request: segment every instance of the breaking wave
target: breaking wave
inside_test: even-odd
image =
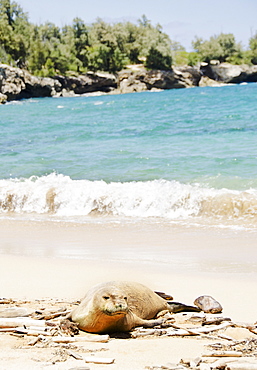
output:
[[[47,176],[33,177],[26,179],[16,179],[0,180],[0,214],[24,214],[28,213],[47,214],[69,217],[74,216],[105,215],[139,218],[153,217],[169,219],[185,219],[199,217],[210,217],[230,219],[250,218],[257,219],[257,189],[251,189],[244,191],[208,188],[195,184],[183,184],[177,181],[158,180],[141,182],[119,182],[107,183],[103,181],[73,180],[68,176],[53,173]]]

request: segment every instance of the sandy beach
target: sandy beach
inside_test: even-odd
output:
[[[22,300],[39,300],[50,298],[71,301],[81,299],[89,288],[98,283],[111,280],[122,280],[137,281],[154,290],[164,291],[172,295],[176,301],[193,304],[194,299],[203,294],[211,295],[223,305],[223,314],[239,322],[255,323],[257,319],[256,312],[257,253],[256,248],[256,233],[239,230],[192,227],[152,223],[135,223],[95,222],[84,224],[28,221],[8,219],[0,222],[1,239],[0,244],[0,272],[1,290],[0,297]],[[164,337],[166,338],[115,339],[105,344],[87,343],[87,348],[98,350],[103,347],[107,357],[115,357],[115,363],[111,365],[83,364],[92,369],[143,369],[148,366],[179,362],[182,357],[199,357],[208,341],[203,339]],[[82,366],[82,362],[74,359],[54,364],[50,363],[51,349],[19,349],[20,339],[6,334],[0,334],[0,369],[69,369]]]

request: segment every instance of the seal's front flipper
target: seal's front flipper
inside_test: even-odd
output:
[[[176,313],[185,311],[186,312],[199,312],[202,310],[195,306],[190,306],[182,303],[170,301],[168,302],[171,312]]]

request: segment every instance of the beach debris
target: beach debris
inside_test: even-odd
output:
[[[250,331],[255,334],[257,334],[257,325],[247,325],[246,328]]]
[[[242,357],[243,355],[244,354],[240,351],[215,351],[213,352],[209,352],[205,354],[202,355],[205,357]]]
[[[21,307],[9,307],[5,308],[0,308],[0,318],[8,318],[21,317],[25,317],[29,315],[29,313],[28,309]]]
[[[87,363],[102,364],[113,364],[115,360],[114,358],[106,358],[91,356],[89,356],[85,358],[85,362]]]
[[[148,329],[140,327],[133,330],[132,334],[132,338],[135,338],[150,335],[161,336],[159,335],[174,336],[184,336],[197,335],[206,334],[210,333],[214,331],[218,331],[234,324],[231,322],[225,322],[219,325],[212,325],[208,327],[206,326],[183,328],[181,328],[177,326],[171,324],[171,328],[160,329],[162,328]]]
[[[201,358],[199,357],[193,359],[189,358],[185,358],[181,359],[180,364],[185,365],[188,367],[189,367],[193,368],[198,366],[201,362]]]
[[[38,326],[40,327],[45,326],[45,321],[43,320],[37,320],[30,318],[25,317],[11,318],[1,318],[0,316],[0,328],[8,328],[23,327]]]
[[[181,365],[183,364],[178,364],[168,363],[168,364],[160,366],[146,366],[145,369],[152,370],[183,370],[188,369],[188,367]]]
[[[199,338],[216,340],[216,342],[208,345],[206,352],[198,358],[184,359],[178,364],[168,364],[161,366],[154,366],[146,368],[153,370],[161,369],[174,370],[190,369],[199,370],[257,370],[257,324],[233,322],[230,318],[223,316],[219,313],[191,312],[176,313],[162,312],[162,320],[158,320],[158,325],[148,328],[141,326],[134,329],[122,336],[112,336],[112,338],[133,338],[166,337],[182,337],[195,336]],[[95,356],[95,353],[100,350],[108,350],[108,346],[100,349],[96,347],[89,349],[85,346],[85,342],[106,343],[110,340],[109,334],[95,334],[79,331],[74,323],[64,318],[77,303],[69,303],[64,307],[61,301],[47,300],[49,301],[15,302],[10,299],[5,299],[5,313],[11,308],[20,308],[24,310],[19,312],[27,312],[28,316],[16,317],[0,317],[0,334],[15,335],[26,344],[20,348],[55,348],[55,354],[51,361],[53,363],[70,359],[81,360],[97,364],[112,364],[116,359]],[[73,368],[77,370],[87,368],[82,366]],[[88,353],[86,358],[84,352]]]
[[[0,304],[8,304],[13,303],[15,302],[11,299],[4,298],[0,298]]]
[[[67,350],[67,354],[76,359],[77,360],[83,360],[83,356],[82,356],[79,354],[73,351],[69,350]]]
[[[78,324],[77,326],[77,324],[70,321],[70,320],[65,319],[60,321],[60,328],[61,330],[64,334],[73,336],[79,334]]]
[[[39,319],[50,320],[61,316],[65,316],[71,312],[68,310],[60,310],[62,311],[48,312],[41,312],[37,311],[36,313],[37,315],[37,319]]]
[[[212,350],[221,351],[237,351],[242,352],[244,356],[253,356],[257,357],[257,337],[255,338],[247,338],[243,340],[230,342],[225,344],[220,342],[211,344],[208,345],[208,348]]]
[[[195,299],[194,304],[206,313],[218,313],[222,312],[223,308],[222,308],[221,304],[212,297],[208,295],[204,295]]]
[[[152,370],[184,370],[188,369],[197,370],[257,370],[257,358],[247,357],[234,357],[226,356],[228,357],[223,357],[216,359],[213,357],[199,357],[190,359],[190,358],[182,358],[178,364],[173,364],[169,363],[161,366],[146,366],[145,369]]]

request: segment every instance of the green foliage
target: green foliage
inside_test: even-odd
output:
[[[221,33],[221,34],[217,36],[213,36],[208,40],[204,42],[201,38],[197,38],[192,42],[193,47],[200,57],[200,61],[209,62],[212,60],[218,60],[221,62],[226,62],[230,60],[240,60],[240,54],[242,51],[241,45],[236,43],[235,38],[233,34],[225,34]]]
[[[173,61],[175,65],[195,65],[200,61],[209,61],[215,58],[221,62],[227,61],[235,64],[246,63],[252,63],[257,64],[257,33],[250,39],[249,50],[243,51],[241,45],[236,43],[233,34],[222,34],[211,37],[207,42],[197,37],[192,44],[196,52],[189,53],[177,42],[171,41],[168,35],[163,32],[161,25],[154,26],[144,14],[136,24],[129,22],[110,24],[99,18],[93,24],[87,25],[81,18],[75,18],[70,25],[65,25],[62,29],[49,22],[44,24],[36,25],[29,22],[28,16],[16,2],[11,0],[0,0],[0,63],[5,63],[28,69],[33,74],[43,76],[52,76],[56,74],[73,75],[84,73],[89,70],[96,71],[100,70],[114,72],[120,71],[128,64],[140,63],[144,61],[147,68],[156,69],[170,69]]]
[[[151,47],[147,56],[145,64],[146,68],[150,69],[154,69],[167,70],[171,69],[172,59],[170,55],[165,55],[160,52],[157,48]]]
[[[0,54],[1,60],[8,60],[11,64],[13,60],[19,65],[24,65],[26,59],[28,47],[28,43],[27,43],[30,25],[29,24],[27,14],[23,12],[20,6],[16,2],[12,2],[9,0],[0,0],[0,44],[2,50]]]
[[[75,18],[71,25],[67,25],[61,29],[53,24],[48,22],[40,25],[36,25],[29,23],[27,15],[16,2],[9,0],[0,0],[0,61],[27,68],[31,73],[42,76],[52,76],[58,73],[64,74],[72,72],[81,73],[91,70],[96,71],[101,70],[105,71],[116,72],[124,68],[127,64],[140,63],[140,60],[147,60],[148,65],[160,69],[166,69],[171,67],[172,43],[168,36],[162,32],[161,25],[153,26],[144,14],[137,24],[128,22],[113,24],[109,24],[99,19],[88,27],[81,18]]]
[[[250,51],[250,57],[251,61],[253,64],[257,64],[257,31],[254,36],[251,37],[249,41]]]
[[[190,52],[189,54],[188,52],[188,65],[190,66],[194,66],[198,64],[200,60],[200,57],[198,53],[194,52]]]

